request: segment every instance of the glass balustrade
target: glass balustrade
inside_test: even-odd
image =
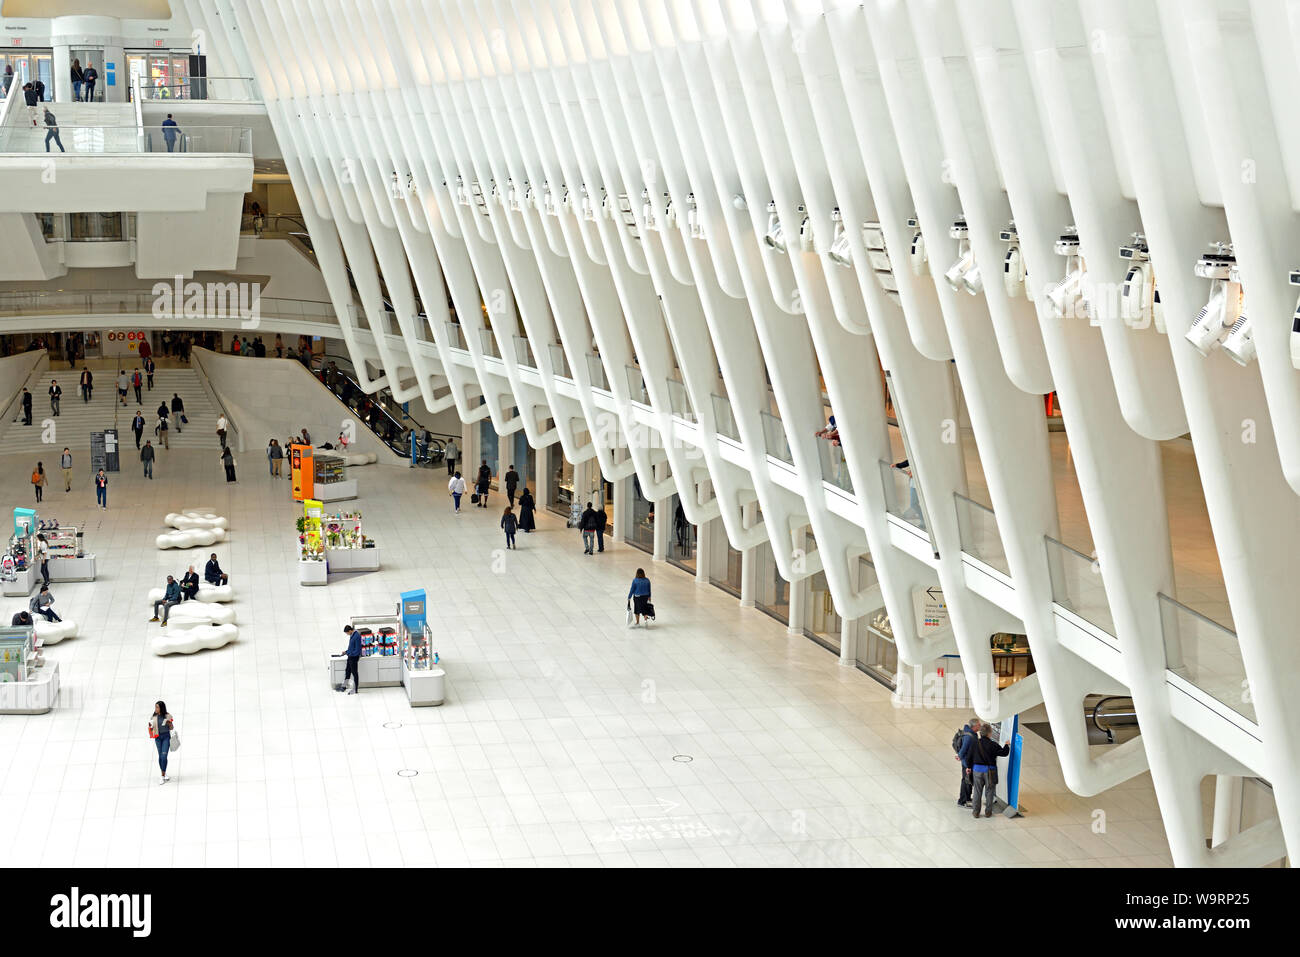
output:
[[[735,441],[740,442],[740,433],[736,423],[730,401],[725,397],[713,394],[711,399],[715,420],[716,433],[720,436],[724,436]]]
[[[928,533],[928,527],[918,485],[907,470],[897,469],[891,463],[881,461],[880,466],[884,488],[887,512]]]
[[[1045,537],[1048,565],[1053,601],[1057,604],[1112,636],[1117,634],[1098,561],[1050,537]]]
[[[549,343],[548,350],[552,367],[552,374],[557,377],[572,381],[573,377],[563,346],[559,343]]]
[[[255,81],[252,77],[210,77],[191,77],[179,82],[167,83],[142,83],[140,88],[143,101],[191,100],[229,102],[254,102],[260,100]]]
[[[514,336],[515,357],[517,364],[523,367],[537,369],[537,364],[532,352],[528,339],[522,336]]]
[[[962,551],[1010,577],[1011,573],[994,512],[991,508],[959,494],[954,493]]]
[[[793,466],[793,457],[789,446],[787,433],[780,418],[767,412],[760,412],[760,419],[762,424],[767,455]]]
[[[611,391],[603,364],[599,356],[594,354],[587,354],[585,357],[592,388],[607,392]]]
[[[56,128],[66,154],[120,155],[150,153],[233,154],[252,155],[252,129],[245,127],[209,126],[165,127],[157,126],[72,126],[60,125]],[[47,152],[46,136],[47,130],[43,123],[39,126],[11,125],[0,131],[0,153],[19,154]],[[48,150],[58,153],[58,146],[51,138]]]
[[[501,358],[496,341],[495,336],[490,329],[482,329],[478,331],[482,353],[486,356]]]
[[[169,283],[166,295],[157,294],[152,290],[84,290],[0,292],[0,316],[67,315],[97,315],[110,314],[131,315],[154,314],[158,308],[184,310],[184,301],[175,303],[174,285]],[[242,304],[261,318],[303,320],[315,322],[336,322],[336,315],[331,302],[285,299],[264,296],[254,299],[249,295]],[[205,287],[205,314],[227,314],[241,307],[239,292],[208,300]]]
[[[667,390],[671,409],[673,414],[680,417],[693,420],[694,412],[687,389],[683,383],[675,379],[667,379]]]
[[[847,465],[844,460],[842,447],[825,440],[820,440],[817,444],[820,469],[823,481],[833,485],[853,495],[854,489]]]
[[[1158,594],[1167,667],[1232,710],[1254,723],[1257,719],[1236,633],[1196,612],[1167,595]]]
[[[630,400],[647,406],[651,405],[645,383],[644,376],[639,367],[628,364],[625,368]]]
[[[460,324],[449,320],[444,322],[444,328],[446,332],[447,341],[449,348],[468,351],[467,343],[464,336],[464,332]]]

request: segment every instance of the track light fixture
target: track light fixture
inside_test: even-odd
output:
[[[835,264],[845,268],[852,268],[853,260],[851,245],[842,221],[842,215],[839,207],[834,207],[831,213],[833,227],[831,243],[827,251],[828,258]]]
[[[815,246],[814,235],[810,217],[806,216],[806,207],[802,204],[796,207],[801,216],[801,222],[799,234],[800,244],[800,249],[804,252],[815,252]]]
[[[701,219],[696,198],[694,192],[689,192],[686,199],[688,232],[691,238],[701,240],[705,238],[705,232]]]
[[[918,219],[914,216],[907,220],[907,224],[913,231],[909,249],[909,260],[913,273],[918,276],[922,276],[928,274],[928,255],[923,234],[920,229]]]
[[[1298,301],[1297,306],[1292,318],[1293,323],[1289,343],[1291,362],[1294,369],[1300,370],[1300,301]],[[1294,286],[1300,286],[1300,266],[1289,271],[1289,283]]]
[[[1000,240],[1008,244],[1003,263],[1003,285],[1007,296],[1013,298],[1026,293],[1026,280],[1027,274],[1024,264],[1023,257],[1014,221],[1010,221],[999,233]]]
[[[779,253],[786,254],[786,244],[783,227],[780,220],[775,200],[770,200],[768,206],[768,226],[762,241],[770,248]]]
[[[966,290],[971,295],[977,295],[982,289],[982,280],[969,240],[969,230],[966,222],[963,218],[955,221],[949,229],[949,236],[958,241],[958,258],[945,273],[945,280],[954,291]]]
[[[646,229],[652,230],[657,228],[655,211],[648,186],[642,190],[641,196],[642,202],[643,221]]]
[[[1056,317],[1062,319],[1088,317],[1093,323],[1090,304],[1085,294],[1084,285],[1086,267],[1081,252],[1081,246],[1076,227],[1070,225],[1054,244],[1054,252],[1065,259],[1065,274],[1063,279],[1052,285],[1047,291],[1047,299]]]
[[[1210,280],[1210,290],[1206,305],[1199,311],[1185,337],[1204,357],[1220,345],[1242,312],[1241,289],[1231,243],[1216,242],[1211,244],[1208,251],[1196,262],[1194,273],[1197,277]]]
[[[678,228],[678,219],[675,205],[669,193],[665,192],[663,196],[665,203],[664,222],[665,228]]]
[[[1120,306],[1121,316],[1127,326],[1136,329],[1145,329],[1151,324],[1154,308],[1154,280],[1149,255],[1149,248],[1142,233],[1134,232],[1129,243],[1119,247],[1119,257],[1128,263],[1121,289]]]

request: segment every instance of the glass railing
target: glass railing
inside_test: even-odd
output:
[[[688,392],[683,382],[675,379],[667,379],[667,391],[671,410],[674,415],[693,420],[694,412]]]
[[[913,479],[906,471],[895,468],[891,463],[881,461],[880,466],[884,488],[887,512],[918,528],[928,532],[927,524],[918,486]]]
[[[834,444],[826,439],[817,442],[820,470],[823,481],[833,485],[853,495],[854,489],[849,471],[844,459],[842,447]]]
[[[1112,636],[1117,635],[1113,616],[1100,571],[1100,564],[1092,558],[1050,537],[1045,537],[1048,565],[1053,601],[1057,604]]]
[[[566,356],[563,347],[560,343],[549,343],[548,348],[552,366],[552,375],[569,380],[573,380],[573,376]]]
[[[445,331],[449,348],[468,351],[468,349],[463,330],[460,324],[447,319],[444,323]]]
[[[524,367],[533,369],[537,369],[537,364],[532,352],[528,339],[522,336],[514,336],[515,358],[518,365]]]
[[[766,450],[766,454],[793,466],[793,457],[789,446],[787,434],[781,419],[768,412],[760,412]]]
[[[1253,722],[1257,719],[1236,633],[1196,612],[1166,595],[1159,593],[1163,637],[1168,668],[1234,711]]]
[[[183,311],[185,301],[175,302],[175,284],[166,283],[168,292],[160,295],[151,290],[88,290],[0,292],[0,316],[121,314],[126,315],[155,314],[157,309]],[[291,319],[315,322],[336,322],[336,317],[332,303],[267,297],[253,298],[250,293],[241,301],[239,289],[208,299],[205,286],[205,312],[218,318],[227,315],[249,318]],[[253,316],[238,315],[241,307],[251,311]],[[189,293],[183,290],[182,297]]]
[[[260,100],[254,79],[250,77],[193,77],[183,81],[166,84],[141,84],[141,95],[145,101],[164,100],[195,100],[245,102]]]
[[[55,128],[65,153],[108,155],[154,153],[252,154],[252,130],[246,127],[207,126],[182,128],[154,126],[139,127],[133,126],[59,126]],[[46,143],[47,128],[43,124],[37,127],[11,125],[0,131],[0,153],[27,153],[58,152],[58,146],[53,137]]]
[[[585,358],[592,388],[600,389],[606,392],[612,392],[600,357],[594,354],[587,354]]]
[[[711,402],[714,414],[716,431],[718,435],[725,436],[735,441],[740,441],[740,433],[735,420],[731,404],[728,398],[714,394],[711,394]]]
[[[629,392],[629,397],[631,401],[647,405],[651,404],[645,384],[644,376],[639,367],[628,365],[625,369]]]
[[[501,358],[496,341],[495,336],[490,329],[480,329],[479,334],[481,349],[484,355],[497,358]]]
[[[991,508],[954,492],[960,540],[962,551],[1010,577],[1011,573],[994,512]]]

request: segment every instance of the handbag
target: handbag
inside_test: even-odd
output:
[[[626,615],[626,625],[630,627],[633,623],[634,615],[632,608],[631,601],[628,601]]]
[[[653,604],[647,601],[645,604],[643,613],[645,617],[652,619],[656,618],[654,606]]]
[[[178,751],[180,747],[180,741],[178,732],[174,729],[170,733],[169,751],[172,752]]]
[[[182,413],[180,417],[181,424],[188,424],[188,420],[187,416]]]

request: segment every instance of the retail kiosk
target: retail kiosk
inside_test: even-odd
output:
[[[59,674],[58,663],[45,663],[32,626],[0,627],[0,714],[14,714],[29,715],[49,713],[57,704],[59,693]]]
[[[30,596],[39,575],[35,539],[37,520],[35,511],[27,508],[15,508],[13,512],[13,533],[0,565],[3,579],[3,595],[7,597]]]
[[[50,556],[49,570],[51,582],[85,582],[94,581],[96,576],[96,560],[94,554],[86,554],[84,548],[84,531],[74,526],[45,527],[41,534],[45,534]]]
[[[404,686],[411,707],[439,706],[445,701],[445,671],[441,668],[438,653],[432,649],[432,636],[427,624],[425,591],[420,590],[402,593],[395,615],[354,617],[349,622],[360,636],[362,653],[358,666],[359,685],[370,688]],[[330,656],[328,672],[331,688],[343,686],[347,660],[344,654]]]
[[[337,510],[333,513],[327,512],[322,501],[309,499],[304,502],[304,512],[298,523],[300,553],[299,570],[300,584],[306,586],[327,585],[329,573],[376,571],[380,569],[380,554],[376,543],[362,533],[361,512]]]
[[[358,494],[358,480],[345,478],[344,461],[341,457],[317,452],[312,446],[292,444],[289,452],[292,496],[297,501],[309,501],[334,502],[355,499]]]

